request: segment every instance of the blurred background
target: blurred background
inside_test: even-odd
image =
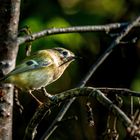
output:
[[[47,28],[91,25],[101,25],[119,22],[129,22],[135,19],[139,14],[140,1],[138,0],[88,0],[43,0],[39,1],[31,0],[22,0],[19,30],[25,26],[29,26],[32,32],[37,32]],[[60,79],[46,88],[49,93],[54,94],[73,88],[79,83],[92,65],[113,41],[114,37],[110,36],[120,32],[115,30],[108,33],[102,32],[76,33],[47,36],[41,39],[32,42],[32,52],[42,49],[57,47],[63,47],[68,49],[75,53],[78,56],[82,57],[82,59],[76,61],[71,64]],[[122,44],[116,47],[114,51],[97,70],[85,86],[102,87],[111,87],[120,88],[118,87],[128,88],[136,91],[140,91],[140,39],[134,44],[132,43]],[[66,114],[65,117],[76,115],[78,117],[78,121],[74,120],[67,121],[59,126],[49,139],[52,140],[86,140],[107,139],[103,134],[106,129],[108,110],[101,105],[92,98],[87,98],[79,97],[72,105]],[[29,121],[33,115],[37,107],[37,105],[33,98],[27,93],[20,92],[20,94],[18,94],[20,103],[23,105],[24,109],[21,114],[17,105],[14,106],[14,128],[13,139],[22,139],[24,134],[25,129]],[[40,137],[49,126],[63,105],[54,109],[49,117],[45,117],[39,127],[39,133],[36,139],[39,139]],[[93,108],[93,113],[95,124],[92,128],[89,126],[85,104],[87,100],[91,101],[91,105]],[[126,131],[122,124],[118,120],[117,125],[119,135],[119,139],[126,139]],[[130,97],[125,98],[122,107],[127,115],[130,115]],[[17,60],[17,65],[23,59],[25,58],[25,45],[20,46],[19,52]],[[139,36],[139,30],[132,32],[126,40]],[[41,100],[44,101],[44,96],[35,92],[34,94]]]

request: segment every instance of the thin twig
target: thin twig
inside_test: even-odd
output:
[[[68,27],[56,28],[52,28],[48,29],[38,32],[34,33],[30,35],[27,35],[22,37],[18,37],[18,41],[17,39],[19,45],[23,44],[23,43],[32,41],[46,36],[49,35],[61,34],[68,33],[83,32],[89,32],[104,31],[108,33],[108,32],[112,30],[117,29],[123,28],[129,24],[127,23],[111,23],[113,24],[99,25],[90,25],[80,26]]]
[[[95,88],[101,91],[107,95],[112,94],[112,95],[115,94],[123,96],[133,96],[140,97],[140,92],[133,91],[129,89],[123,88],[115,88],[101,87],[97,87],[99,88]]]

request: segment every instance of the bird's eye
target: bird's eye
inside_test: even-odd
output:
[[[68,52],[67,51],[63,51],[62,53],[64,57],[65,55],[65,58],[68,54]]]

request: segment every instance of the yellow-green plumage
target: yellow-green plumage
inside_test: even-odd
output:
[[[11,83],[24,90],[31,90],[38,89],[47,85],[55,81],[56,80],[62,75],[64,71],[68,66],[74,59],[74,54],[71,52],[65,49],[61,48],[53,48],[55,49],[51,49],[41,50],[28,57],[11,72],[7,75],[4,77],[2,81],[6,83]],[[65,51],[65,56],[64,54]],[[66,55],[67,53],[67,57]]]

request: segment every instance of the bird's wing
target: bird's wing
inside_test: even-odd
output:
[[[38,60],[34,58],[34,59],[25,60],[25,61],[17,66],[16,67],[14,70],[9,73],[6,77],[9,77],[11,75],[17,74],[32,70],[38,69],[43,67],[47,67],[53,64],[53,61],[52,60],[48,58],[44,59],[40,59]]]

